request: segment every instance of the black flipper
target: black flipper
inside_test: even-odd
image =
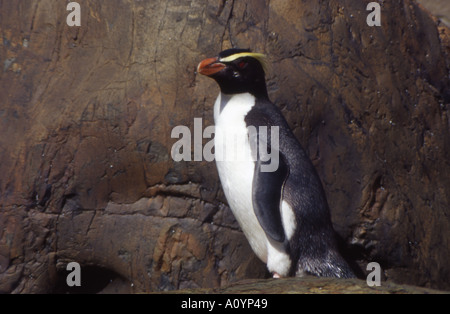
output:
[[[255,163],[255,167],[252,190],[252,197],[254,212],[259,222],[268,237],[282,244],[285,240],[285,235],[281,217],[281,199],[284,184],[288,176],[289,172],[287,165],[281,153],[277,151],[279,158],[278,168],[274,171],[268,172],[264,172],[271,161],[262,161],[268,158],[261,158],[259,151],[259,145],[251,146],[258,149],[257,159]],[[259,138],[261,140],[260,136],[250,137],[250,141],[254,141]],[[269,151],[271,149],[270,145],[265,145]],[[269,134],[268,143],[271,143]],[[268,133],[271,133],[270,128]]]

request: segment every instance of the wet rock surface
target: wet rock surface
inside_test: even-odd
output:
[[[258,280],[248,280],[234,283],[226,287],[214,289],[199,289],[176,291],[171,293],[196,293],[235,294],[253,294],[257,295],[264,294],[445,294],[449,292],[425,288],[406,285],[401,285],[393,283],[384,283],[380,286],[368,286],[366,282],[358,279],[346,279],[320,278],[309,276],[302,278],[291,278]]]
[[[448,1],[444,0],[418,0],[417,2],[420,4],[427,10],[436,17],[443,23],[448,26],[450,26],[450,4]]]
[[[224,1],[216,0],[125,2],[81,1],[81,27],[68,27],[65,4],[43,0],[39,1],[5,1],[0,3],[0,100],[0,291],[10,293],[55,292],[65,291],[66,263],[76,261],[86,270],[85,282],[105,281],[108,291],[142,292],[223,287],[240,280],[267,277],[265,266],[255,257],[228,208],[220,186],[214,163],[203,161],[174,162],[171,156],[173,127],[183,124],[193,130],[195,117],[203,117],[203,127],[213,124],[212,105],[218,92],[214,82],[195,75],[197,62],[233,45],[267,53],[272,67],[267,79],[270,97],[281,109],[318,170],[330,204],[333,223],[342,240],[343,253],[358,266],[363,277],[366,263],[375,261],[382,265],[384,280],[450,290],[450,174],[450,135],[449,30],[412,1],[382,2],[382,27],[368,27],[366,6],[369,1]]]

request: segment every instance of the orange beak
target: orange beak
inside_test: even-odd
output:
[[[226,66],[225,64],[218,62],[218,58],[209,58],[200,62],[197,69],[197,72],[203,75],[210,76],[224,69]]]

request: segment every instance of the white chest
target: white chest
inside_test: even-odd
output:
[[[255,99],[252,95],[248,94],[226,95],[220,94],[217,99],[214,107],[215,127],[215,153],[216,161],[224,161],[232,165],[240,167],[244,165],[248,165],[249,162],[253,162],[249,144],[247,127],[245,121],[245,117],[255,103]]]
[[[262,261],[266,263],[269,270],[283,276],[287,275],[292,261],[280,242],[276,243],[268,238],[261,226],[255,214],[252,199],[252,191],[255,166],[249,143],[249,133],[245,121],[245,117],[255,104],[255,98],[249,94],[225,95],[221,94],[217,99],[214,108],[215,130],[215,155],[218,172],[224,192],[233,213],[254,252]],[[287,202],[280,200],[282,221],[288,240],[292,237],[295,226],[292,208]]]
[[[255,98],[249,94],[239,94],[230,96],[221,94],[217,99],[214,107],[215,127],[215,154],[217,167],[222,186],[226,197],[235,217],[240,225],[251,246],[260,259],[267,261],[267,238],[255,215],[252,202],[252,186],[255,163],[252,158],[248,137],[247,127],[244,119],[247,114],[255,104]]]

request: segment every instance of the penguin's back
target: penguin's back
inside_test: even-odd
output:
[[[338,251],[335,232],[332,225],[329,208],[324,189],[316,170],[304,149],[294,135],[281,112],[282,111],[268,100],[263,99],[256,102],[256,104],[246,117],[247,125],[254,125],[263,124],[271,127],[275,126],[279,127],[279,142],[280,162],[285,163],[288,170],[288,175],[284,183],[280,202],[287,204],[287,208],[292,211],[291,219],[282,221],[285,230],[292,230],[288,238],[290,257],[296,264],[292,271],[299,276],[305,272],[321,276],[354,277],[353,273]]]

